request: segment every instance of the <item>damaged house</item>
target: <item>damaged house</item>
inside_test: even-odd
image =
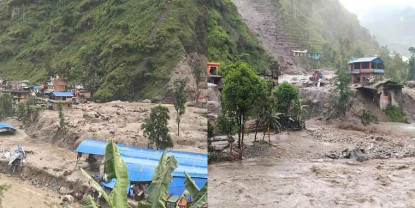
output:
[[[366,97],[372,99],[375,104],[379,106],[379,108],[383,110],[385,109],[390,105],[395,106],[399,106],[399,103],[401,103],[403,98],[402,93],[402,91],[403,85],[399,84],[398,83],[388,79],[387,79],[385,80],[384,80],[365,85],[361,85],[356,88],[359,91]]]
[[[385,70],[384,63],[380,58],[376,57],[366,57],[352,60],[348,62],[348,68],[349,72],[352,76],[353,81],[356,85],[355,89],[356,88],[364,97],[369,98],[382,110],[386,109],[389,105],[398,106],[402,101],[402,91],[403,85],[389,79],[384,79]]]

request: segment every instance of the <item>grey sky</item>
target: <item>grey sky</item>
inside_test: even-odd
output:
[[[363,15],[368,10],[373,8],[377,6],[388,6],[401,7],[405,7],[410,6],[415,8],[415,0],[340,0],[341,3],[350,11],[358,15],[358,16]]]

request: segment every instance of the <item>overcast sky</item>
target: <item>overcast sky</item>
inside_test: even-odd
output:
[[[388,6],[401,7],[405,7],[410,6],[415,8],[415,0],[340,0],[341,3],[350,11],[358,15],[359,16],[364,14],[366,10],[368,10],[376,6]]]

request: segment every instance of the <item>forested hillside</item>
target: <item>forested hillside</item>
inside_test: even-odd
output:
[[[81,83],[94,92],[96,98],[103,100],[145,98],[151,98],[155,96],[164,96],[169,79],[176,66],[190,54],[196,53],[196,57],[206,55],[206,7],[203,0],[148,0],[144,1],[128,0],[14,0],[2,0],[0,6],[0,75],[13,79],[29,79],[33,82],[45,80],[52,74],[59,73],[65,76],[72,83]],[[180,64],[196,65],[191,67],[202,67],[199,60],[188,60]]]
[[[347,66],[347,61],[356,57],[380,55],[381,49],[375,38],[371,36],[368,30],[361,26],[356,16],[345,9],[338,0],[233,0],[239,11],[251,30],[259,36],[268,52],[278,59],[283,71],[296,70],[301,70],[292,67],[300,66],[307,69],[324,68],[341,68]],[[322,59],[318,60],[308,59],[297,59],[292,56],[291,50],[308,50],[309,53],[317,53],[322,55]]]
[[[247,62],[249,64],[259,73],[263,73],[278,69],[278,65],[271,55],[266,52],[259,40],[249,29],[241,17],[236,7],[231,0],[208,0],[209,14],[207,28],[208,34],[207,38],[208,46],[208,53],[209,61],[219,62],[224,66],[234,62],[241,61]]]

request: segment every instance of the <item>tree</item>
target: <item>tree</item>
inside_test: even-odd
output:
[[[349,74],[348,75],[344,69],[338,69],[336,73],[335,80],[335,86],[334,91],[338,94],[332,97],[331,98],[331,103],[333,108],[336,109],[337,113],[341,115],[345,115],[347,109],[347,105],[352,94],[349,84],[351,82],[351,78]]]
[[[185,112],[186,95],[185,89],[186,85],[185,80],[176,80],[174,84],[175,88],[174,95],[174,105],[176,112],[176,120],[178,127],[177,134],[179,137],[180,123],[181,117]]]
[[[243,62],[238,62],[228,66],[226,71],[226,75],[223,82],[222,98],[222,109],[227,113],[235,118],[237,122],[238,130],[238,146],[241,150],[240,157],[242,157],[243,151],[243,143],[245,128],[245,123],[248,119],[249,112],[251,111],[258,98],[264,97],[263,95],[267,89],[265,81],[261,80],[259,76],[257,76],[252,68]]]
[[[411,57],[409,61],[409,76],[410,80],[415,80],[415,49],[414,47],[410,47],[409,50],[411,54]]]
[[[160,149],[164,150],[164,149],[173,147],[173,142],[169,134],[169,130],[167,124],[168,120],[170,119],[169,115],[169,111],[167,107],[162,106],[158,105],[158,106],[151,108],[150,117],[145,119],[145,120],[141,127],[144,131],[144,135],[149,138],[149,145],[148,143],[149,148],[155,145],[156,149]]]
[[[111,194],[107,194],[107,192],[102,188],[100,184],[93,179],[87,172],[81,169],[82,174],[87,178],[91,186],[100,193],[108,204],[110,208],[131,208],[127,201],[127,189],[130,182],[128,178],[128,174],[126,165],[122,159],[119,151],[115,143],[112,141],[106,146],[105,155],[105,168],[107,175],[107,180],[109,181],[116,178],[115,184]],[[84,207],[96,208],[100,207],[94,202],[92,195],[85,195],[83,201]]]
[[[18,107],[16,113],[19,121],[20,120],[25,120],[26,116],[26,108],[24,103],[23,102],[19,102]]]
[[[265,128],[263,140],[264,140],[265,135],[266,131],[268,133],[269,143],[271,143],[270,139],[270,135],[271,129],[275,129],[280,130],[278,129],[282,126],[281,125],[279,122],[279,118],[280,119],[276,110],[274,106],[270,106],[266,111],[264,122],[265,126]]]
[[[63,110],[62,104],[59,104],[58,107],[59,114],[60,124],[59,122],[60,126],[60,129],[63,129],[65,126],[65,120]]]
[[[190,176],[185,172],[185,182],[186,191],[184,191],[188,193],[192,196],[193,200],[192,205],[191,204],[190,208],[199,208],[206,204],[207,202],[207,193],[208,183],[204,183],[206,184],[200,190]]]
[[[150,186],[147,191],[148,195],[146,202],[139,202],[138,208],[164,208],[168,195],[168,186],[172,181],[172,174],[174,170],[178,167],[177,161],[173,155],[166,157],[166,151],[164,151],[154,172],[152,177],[152,181]]]
[[[293,116],[296,116],[295,107],[294,109],[295,104],[299,102],[300,92],[298,88],[294,85],[284,82],[278,86],[274,92],[274,93],[276,100],[276,107],[278,111],[279,112],[287,115],[294,114]]]
[[[217,121],[217,128],[219,132],[220,133],[224,134],[228,137],[228,141],[230,145],[230,153],[232,153],[233,141],[234,143],[233,135],[237,133],[238,131],[236,127],[236,123],[234,118],[231,117],[225,113],[221,113],[218,118]]]
[[[12,102],[12,98],[10,94],[0,94],[0,120],[4,119],[6,117],[12,116],[13,114]]]

